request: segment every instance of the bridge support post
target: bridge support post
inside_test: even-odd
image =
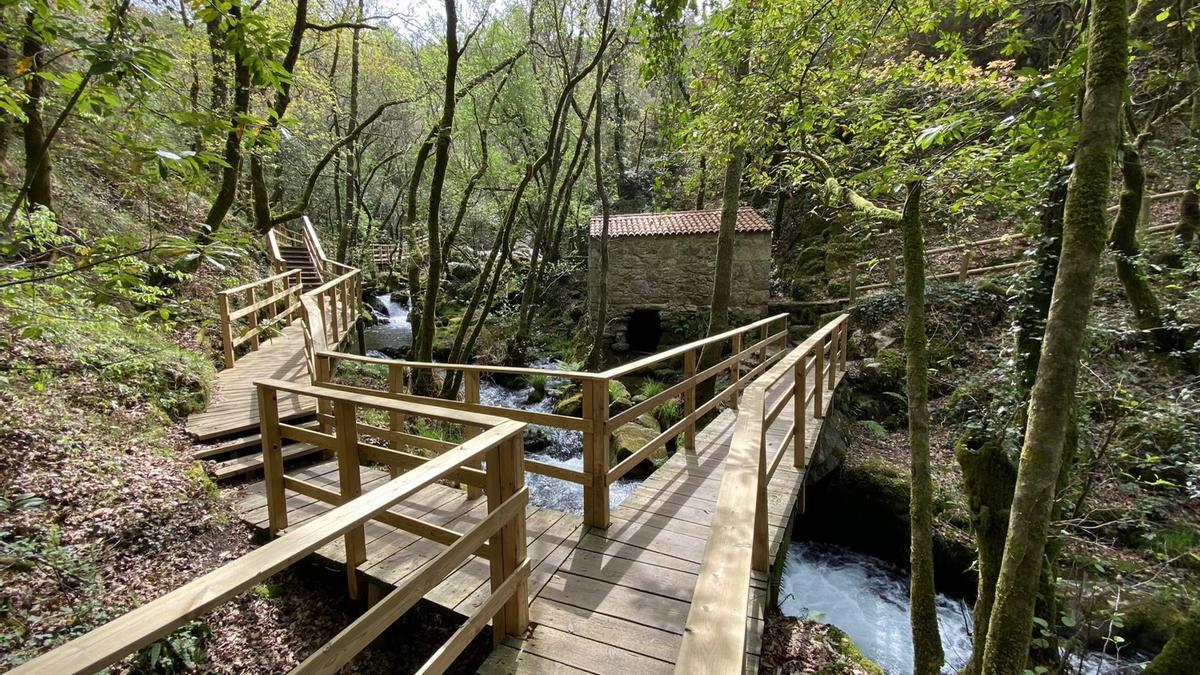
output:
[[[524,488],[523,435],[518,436],[487,452],[487,470],[486,475],[488,511],[492,512]],[[522,508],[491,537],[490,581],[493,593],[526,563],[526,509]],[[506,635],[520,636],[528,627],[528,579],[526,577],[517,583],[512,595],[493,619],[493,632],[494,644],[499,644]]]
[[[341,501],[345,503],[361,495],[361,484],[358,451],[358,438],[355,406],[352,402],[339,400],[334,403],[334,411],[338,467]],[[354,600],[362,599],[363,595],[357,572],[357,567],[366,561],[366,545],[364,528],[360,525],[345,534],[346,571],[349,597]]]
[[[401,368],[394,364],[388,364],[388,392],[393,395],[402,393],[402,383],[403,372]],[[389,412],[389,429],[394,432],[401,432],[403,428],[404,416],[397,412]],[[396,437],[389,441],[389,446],[395,450],[403,450],[402,444]],[[394,478],[401,474],[398,466],[388,465],[389,474]],[[466,433],[470,438],[470,427]]]
[[[590,423],[590,430],[583,432],[584,456],[584,469],[591,483],[584,486],[584,522],[587,526],[605,529],[609,526],[609,488],[608,481],[609,457],[609,435],[607,429],[609,406],[608,379],[597,379],[585,380],[583,390],[583,418]]]

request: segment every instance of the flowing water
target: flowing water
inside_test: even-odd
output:
[[[388,312],[388,316],[380,316],[377,324],[364,330],[367,356],[396,358],[412,343],[412,331],[408,321],[408,307],[393,300],[389,293],[375,298]],[[531,459],[576,470],[583,470],[582,433],[530,424],[526,431],[526,456]],[[526,482],[530,492],[530,503],[568,513],[583,514],[583,486],[557,479],[526,472]],[[555,400],[549,396],[533,403],[528,402],[532,387],[523,382],[510,386],[504,386],[485,379],[481,382],[480,396],[481,404],[550,413]],[[638,484],[636,480],[622,479],[610,486],[610,504],[615,507],[629,495]],[[535,368],[554,369],[559,365],[553,359],[543,358],[530,365]],[[550,377],[546,388],[551,391],[566,385],[568,381]]]
[[[779,596],[780,609],[787,616],[816,620],[836,626],[853,640],[865,656],[875,662],[889,675],[905,675],[912,672],[911,628],[908,605],[908,572],[878,559],[837,545],[814,542],[792,542],[785,561]],[[969,659],[971,652],[971,608],[966,602],[939,594],[937,600],[940,633],[945,655],[944,673],[958,673]],[[1137,663],[1097,653],[1090,653],[1073,660],[1073,672],[1102,675],[1140,672]]]
[[[375,298],[387,311],[387,316],[378,315],[378,324],[364,328],[364,338],[367,355],[377,357],[397,356],[400,349],[406,349],[411,346],[413,339],[412,329],[409,323],[409,311],[407,306],[394,300],[390,294],[383,294]]]

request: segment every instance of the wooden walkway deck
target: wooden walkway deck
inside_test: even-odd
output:
[[[677,452],[614,511],[609,529],[584,528],[581,517],[531,505],[527,510],[528,555],[532,570],[529,583],[531,629],[523,639],[509,638],[495,650],[479,670],[486,673],[543,672],[644,673],[672,672],[706,543],[733,430],[736,413],[727,409],[697,434],[696,449]],[[366,525],[367,560],[358,570],[384,592],[406,580],[443,549],[436,542],[372,521]],[[460,532],[487,515],[485,499],[468,500],[460,490],[435,483],[391,510]],[[471,557],[425,598],[465,615],[481,604],[489,593],[489,566],[485,559]],[[771,560],[777,561],[790,533],[790,523],[805,477],[791,466],[788,454],[774,475],[768,491]],[[754,577],[747,620],[750,631],[746,661],[749,670],[756,670],[769,582],[765,576]],[[236,507],[243,520],[265,530],[267,514],[262,483],[244,486]],[[336,462],[329,461],[288,473],[336,490],[339,483]],[[291,527],[331,507],[290,492],[287,501]],[[772,455],[793,418],[790,404],[767,432],[768,456]],[[821,428],[810,407],[806,410],[806,457],[811,455]],[[316,554],[330,564],[341,565],[345,561],[343,543],[336,540]],[[370,490],[388,481],[387,472],[362,468],[363,490]],[[768,400],[775,401],[790,384],[785,378],[768,392]],[[824,394],[823,407],[828,408],[832,389]]]
[[[297,321],[282,330],[280,335],[263,341],[259,349],[239,359],[234,367],[220,371],[216,377],[214,393],[205,411],[189,416],[185,429],[199,440],[207,440],[259,428],[259,414],[254,381],[268,379],[278,379],[293,382],[309,382],[309,375],[305,362],[304,342],[301,322]],[[315,407],[311,399],[302,400],[296,395],[284,395],[279,398],[281,420],[315,413]]]

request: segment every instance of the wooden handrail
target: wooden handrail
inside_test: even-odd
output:
[[[252,352],[260,347],[260,339],[276,328],[277,324],[289,325],[300,308],[301,275],[298,270],[284,272],[218,292],[218,308],[220,312],[223,353],[226,368],[234,367],[237,357],[237,347],[248,342]],[[235,336],[235,323],[245,319],[245,329]],[[242,307],[234,309],[233,304],[236,298],[242,298]],[[276,294],[275,286],[278,281],[282,286],[282,290]],[[266,297],[259,296],[259,291],[265,289]],[[267,318],[265,322],[260,319],[260,315],[265,313]],[[277,306],[281,303],[285,303],[282,309]]]
[[[465,533],[436,559],[441,578],[429,571],[404,584],[351,625],[375,632],[394,622],[397,608],[425,594],[430,583],[435,586],[484,540],[490,537],[494,570],[492,598],[472,617],[476,631],[492,616],[480,616],[492,611],[500,633],[520,634],[526,621],[528,563],[524,549],[524,508],[527,492],[523,485],[520,448],[524,424],[503,420],[474,438],[379,487],[290,529],[269,543],[11,671],[19,675],[38,674],[93,673],[146,646],[334,540],[360,529],[366,522],[433,483],[482,458],[488,458],[488,518]],[[360,638],[349,644],[341,634],[331,643],[336,649],[324,648],[302,666],[301,672],[332,672],[329,663],[344,662],[361,649]],[[351,400],[335,391],[320,394],[344,403]],[[260,383],[260,390],[273,391],[273,383]],[[444,670],[446,659],[430,662]],[[453,645],[460,652],[464,642],[460,637]],[[338,658],[328,660],[335,651]]]
[[[471,414],[489,414],[560,429],[582,432],[584,451],[583,471],[570,470],[540,462],[526,461],[527,471],[584,486],[584,520],[590,527],[608,527],[608,487],[682,432],[687,444],[695,446],[695,424],[705,415],[723,403],[735,408],[741,391],[785,353],[787,334],[787,314],[778,314],[599,373],[471,364],[416,362],[346,354],[322,348],[313,348],[312,381],[326,387],[367,395],[373,394],[404,402],[425,401]],[[542,376],[577,380],[582,386],[582,405],[579,417],[487,405],[479,402],[480,376],[490,373],[529,377]],[[666,387],[664,391],[609,418],[609,383],[618,378],[681,356],[685,362],[682,380]],[[614,466],[609,446],[612,434],[666,400],[682,395],[684,404],[681,418]],[[413,369],[453,371],[464,373],[463,401],[450,401],[404,392],[405,373]],[[345,361],[387,367],[389,390],[384,392],[334,382],[337,363]],[[698,373],[695,366],[699,350],[707,344],[732,341],[733,354]],[[729,384],[712,399],[697,406],[695,392],[698,384],[728,372]],[[401,420],[393,416],[386,433],[399,440]],[[312,310],[306,293],[306,315],[315,316],[320,312]],[[753,363],[758,362],[743,375],[740,364]],[[770,357],[769,348],[780,348]],[[742,336],[758,337],[742,342]]]
[[[806,413],[808,377],[814,377],[814,407],[825,405],[820,387],[828,376],[835,383],[837,371],[846,369],[848,317],[845,313],[824,326],[776,362],[746,389],[740,406],[705,550],[675,667],[676,674],[743,672],[745,662],[747,617],[752,573],[769,571],[766,489],[790,441],[794,444],[797,466],[803,470],[805,446],[803,423]],[[767,409],[767,392],[791,372],[797,375],[780,399],[794,402],[796,419],[773,457],[767,457],[768,415],[778,415],[776,404]],[[827,355],[829,366],[826,374],[822,363]]]

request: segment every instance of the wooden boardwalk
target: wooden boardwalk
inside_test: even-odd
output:
[[[580,517],[530,505],[527,515],[531,628],[522,639],[507,637],[480,668],[483,673],[539,672],[647,673],[672,672],[709,532],[736,416],[728,409],[697,434],[696,449],[678,451],[614,510],[608,529],[585,528]],[[417,572],[444,548],[439,543],[372,521],[366,525],[367,559],[358,569],[371,583],[375,593],[386,592]],[[391,510],[463,533],[486,515],[485,499],[470,500],[458,489],[434,483]],[[770,551],[773,562],[786,542],[805,476],[791,466],[789,450],[768,487]],[[425,598],[465,615],[481,605],[490,592],[488,561],[472,556]],[[756,669],[770,581],[760,574],[754,578],[747,620],[751,637],[747,643],[746,666]],[[267,528],[266,503],[261,482],[244,487],[236,507],[243,520],[259,528]],[[328,510],[329,506],[289,491],[287,516],[291,527]],[[288,473],[337,491],[337,463],[329,461]],[[793,419],[790,404],[766,433],[770,458]],[[810,407],[806,410],[806,457],[810,457],[821,428]],[[316,554],[327,563],[341,565],[345,559],[342,541],[335,541]],[[388,482],[387,472],[362,467],[363,490],[370,490]],[[772,402],[791,390],[788,377],[767,392]],[[822,404],[827,410],[832,390],[826,390]]]
[[[309,375],[305,361],[303,330],[302,323],[298,321],[283,329],[279,335],[262,341],[260,348],[239,359],[234,367],[220,371],[216,377],[214,391],[205,411],[189,416],[185,429],[198,440],[206,440],[256,429],[260,426],[255,380],[278,379],[293,382],[309,382]],[[311,398],[303,400],[294,395],[284,395],[279,397],[280,415],[283,420],[313,414],[316,410]]]

